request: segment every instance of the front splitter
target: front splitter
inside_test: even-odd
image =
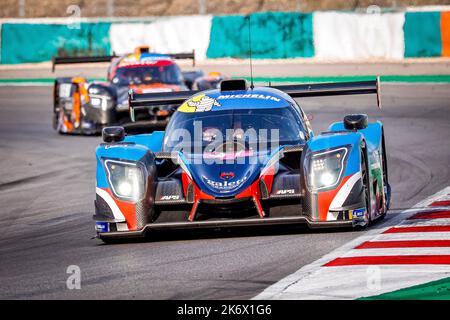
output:
[[[344,228],[353,226],[353,221],[331,221],[323,222],[313,221],[305,217],[279,217],[275,218],[263,218],[241,219],[225,220],[203,221],[181,222],[169,222],[148,224],[139,230],[133,231],[115,232],[99,233],[98,235],[100,239],[119,238],[135,238],[144,237],[147,232],[155,231],[170,230],[208,229],[239,227],[263,226],[272,225],[308,225],[311,229],[328,228]]]

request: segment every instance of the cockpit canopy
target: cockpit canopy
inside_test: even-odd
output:
[[[164,151],[182,151],[186,154],[209,153],[207,154],[237,152],[246,155],[253,152],[272,151],[283,145],[292,145],[303,144],[308,132],[304,124],[299,111],[288,101],[276,96],[272,96],[266,93],[242,94],[235,92],[231,94],[211,94],[207,92],[196,96],[185,102],[172,117],[166,129],[163,147]]]

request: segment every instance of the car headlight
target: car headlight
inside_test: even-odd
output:
[[[91,97],[91,105],[93,106],[97,106],[97,107],[101,105],[102,104],[102,100],[101,98]]]
[[[106,111],[111,104],[107,103],[112,99],[108,96],[104,96],[94,95],[96,96],[90,95],[90,105],[94,108],[100,108],[104,111]]]
[[[344,168],[344,164],[348,151],[347,147],[340,148],[318,153],[312,153],[308,158],[306,167],[308,174],[308,184],[310,188],[315,191],[330,188],[336,186],[340,181]]]
[[[145,193],[146,187],[146,172],[145,168],[142,164],[135,162],[128,162],[108,159],[104,161],[104,163],[107,173],[109,183],[114,195],[118,198],[131,201],[138,201],[142,199]]]

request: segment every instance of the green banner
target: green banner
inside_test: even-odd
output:
[[[84,23],[68,25],[66,24],[11,24],[7,23],[2,25],[1,44],[1,64],[16,64],[20,63],[50,61],[54,55],[66,56],[87,55],[105,55],[110,54],[110,48],[109,33],[110,23]]]
[[[405,15],[404,34],[405,44],[405,57],[437,57],[441,56],[442,46],[440,24],[440,12],[407,12]]]
[[[250,15],[250,19],[252,50],[252,56],[259,59],[306,57],[310,57],[314,56],[313,36],[312,25],[312,14],[280,12],[268,12],[264,13],[255,13]],[[244,16],[214,16],[212,22],[210,41],[207,53],[207,58],[220,58],[224,57],[245,58],[249,58],[249,48],[248,19]]]

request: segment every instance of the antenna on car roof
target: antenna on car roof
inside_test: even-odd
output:
[[[247,15],[248,29],[249,47],[249,51],[250,69],[250,74],[251,82],[250,87],[253,91],[254,87],[253,77],[252,58],[252,52],[251,33],[251,28],[250,19],[250,15],[251,14]]]

